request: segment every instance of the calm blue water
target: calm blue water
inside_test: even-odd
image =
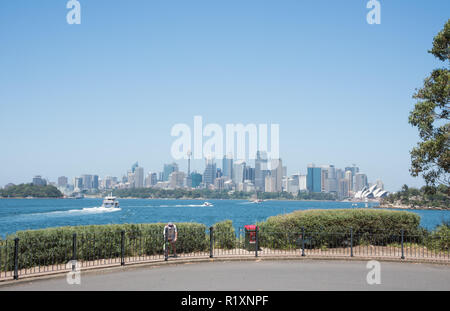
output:
[[[220,221],[228,219],[232,220],[235,228],[265,220],[270,216],[291,212],[297,210],[351,208],[353,204],[348,202],[267,201],[260,204],[254,204],[244,200],[207,200],[215,205],[211,207],[200,206],[205,201],[191,200],[158,200],[136,199],[120,199],[121,210],[112,212],[96,209],[102,204],[102,199],[83,199],[79,200],[65,199],[3,199],[0,203],[0,236],[4,237],[19,230],[44,228],[49,227],[97,224],[132,223],[175,222],[193,222],[202,223],[208,226]],[[419,210],[413,212],[421,215],[421,225],[426,228],[432,229],[443,221],[450,219],[450,211],[439,211]],[[359,203],[358,207],[364,207],[364,203]]]

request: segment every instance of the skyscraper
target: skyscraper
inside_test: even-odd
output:
[[[165,164],[164,167],[162,177],[162,181],[167,181],[169,180],[169,176],[171,173],[179,170],[178,167],[179,166],[175,163],[170,163],[172,164]]]
[[[134,174],[134,187],[137,188],[143,188],[144,186],[144,168],[137,166],[139,167],[135,167]]]
[[[223,176],[227,178],[228,180],[231,179],[232,179],[233,169],[233,160],[230,154],[229,156],[224,156],[222,162],[222,170]]]
[[[206,161],[206,165],[205,170],[203,176],[203,181],[205,185],[215,184],[214,183],[214,181],[216,177],[216,166],[215,162],[213,158],[207,158]]]
[[[268,164],[267,153],[264,151],[257,151],[257,153],[255,163],[255,189],[258,191],[264,191],[265,189],[265,178],[269,173],[268,167],[267,162]]]
[[[282,188],[283,171],[282,160],[280,159],[275,159],[271,160],[271,175],[274,179],[274,186],[275,192],[281,192],[283,187]]]
[[[357,173],[355,176],[354,180],[355,184],[355,188],[354,190],[355,192],[360,191],[365,187],[369,186],[368,185],[367,177],[366,174],[361,173]]]
[[[307,190],[311,192],[321,192],[322,188],[322,169],[319,167],[315,167],[314,164],[310,164],[307,168]]]
[[[68,183],[68,178],[64,176],[62,176],[58,178],[58,186],[61,187],[66,187]]]
[[[236,186],[244,182],[244,177],[246,165],[246,162],[242,160],[238,160],[240,161],[236,161],[233,166],[233,175],[232,179]]]

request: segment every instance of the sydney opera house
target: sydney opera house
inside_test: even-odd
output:
[[[361,190],[355,193],[354,199],[376,199],[386,197],[389,193],[390,192],[384,190],[377,185],[373,185],[370,187],[365,187]]]

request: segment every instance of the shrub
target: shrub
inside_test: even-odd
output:
[[[225,220],[214,225],[214,233],[215,247],[223,249],[231,249],[235,247],[236,241],[236,237],[235,230],[234,228],[231,220]]]
[[[421,231],[419,227],[420,217],[414,213],[402,211],[369,210],[365,209],[336,209],[334,210],[314,210],[298,211],[285,215],[281,215],[270,217],[264,222],[260,223],[260,245],[266,247],[284,249],[289,248],[298,248],[299,244],[298,240],[301,238],[302,228],[304,228],[305,232],[306,247],[312,248],[324,246],[331,247],[344,247],[349,245],[350,237],[350,228],[353,228],[353,242],[355,246],[357,243],[386,244],[397,240],[403,229],[405,235],[418,235]]]

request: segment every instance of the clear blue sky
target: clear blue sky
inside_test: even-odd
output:
[[[159,0],[131,1],[81,0],[81,25],[67,25],[66,20],[66,0],[42,1],[1,0],[0,8],[0,184],[30,182],[33,175],[40,174],[54,181],[60,175],[72,177],[85,173],[120,176],[137,160],[147,170],[160,171],[164,163],[171,161],[170,148],[174,138],[169,135],[174,123],[193,123],[193,115],[202,115],[205,123],[280,123],[280,152],[289,173],[306,171],[307,163],[332,164],[342,168],[354,163],[373,181],[380,177],[388,190],[395,191],[405,184],[421,186],[423,180],[409,176],[410,150],[418,140],[417,130],[408,124],[408,115],[414,104],[412,95],[432,69],[442,65],[426,52],[450,15],[450,1],[433,1],[381,0],[381,25],[369,25],[366,21],[366,0],[327,1],[273,0]]]

